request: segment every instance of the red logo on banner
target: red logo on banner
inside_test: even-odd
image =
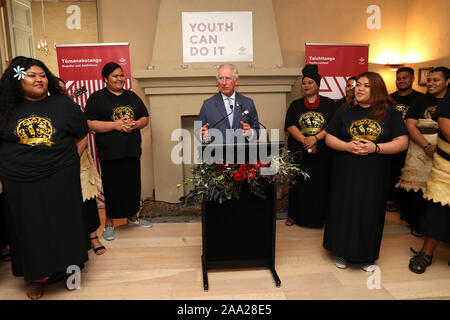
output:
[[[72,95],[80,91],[84,86],[85,90],[85,94],[75,95],[74,101],[84,110],[88,97],[94,92],[103,89],[105,85],[101,74],[103,66],[109,62],[117,62],[122,68],[126,79],[124,89],[131,90],[131,75],[129,51],[129,44],[100,44],[98,45],[79,45],[57,46],[56,48],[60,78],[65,81],[68,93]],[[88,146],[90,152],[93,157],[99,172],[101,172],[97,155],[94,137],[94,133],[89,133]],[[103,201],[103,197],[99,198]]]
[[[335,100],[340,99],[345,96],[345,89],[346,81],[349,77],[359,75],[360,73],[368,71],[368,45],[320,45],[306,44],[305,51],[305,64],[318,64],[319,73],[322,77],[320,88],[320,94]]]

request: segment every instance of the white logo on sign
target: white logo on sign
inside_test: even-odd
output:
[[[363,65],[364,63],[365,65],[365,60],[362,56],[359,60],[359,64]]]
[[[126,59],[122,57],[122,58],[119,59],[119,61],[123,63],[126,62]]]

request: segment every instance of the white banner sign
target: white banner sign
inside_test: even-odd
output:
[[[182,12],[183,50],[183,63],[196,62],[239,62],[253,61],[253,44],[252,21],[252,12]]]

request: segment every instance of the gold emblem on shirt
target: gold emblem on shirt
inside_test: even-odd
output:
[[[52,124],[50,119],[33,115],[27,118],[19,120],[14,133],[19,139],[19,143],[32,146],[43,145],[50,146],[54,144],[51,139],[55,132],[55,129]]]
[[[428,106],[424,112],[424,118],[427,119],[432,119],[434,115],[437,108],[437,106],[430,106],[429,108]]]
[[[363,119],[352,122],[349,128],[349,132],[354,140],[365,139],[372,141],[376,141],[379,136],[383,130],[381,126],[377,121],[369,119]]]
[[[316,112],[306,112],[299,117],[298,123],[301,128],[301,130],[304,135],[308,135],[308,136],[317,134],[324,128],[326,121],[322,113]]]
[[[132,108],[124,106],[120,106],[118,107],[113,109],[112,119],[115,121],[120,119],[126,116],[130,119],[133,119],[134,121],[134,116],[135,116]]]
[[[398,110],[402,115],[402,116],[403,121],[406,117],[406,115],[408,111],[409,107],[405,105],[401,104],[397,104],[399,105],[395,106],[396,110]]]

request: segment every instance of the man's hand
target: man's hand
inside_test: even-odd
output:
[[[240,121],[241,126],[242,124],[243,131],[243,135],[248,136],[251,132],[251,128],[250,124],[246,123],[245,123],[242,121]]]
[[[205,124],[201,129],[201,136],[204,141],[207,141],[208,139],[208,133],[209,123]]]

